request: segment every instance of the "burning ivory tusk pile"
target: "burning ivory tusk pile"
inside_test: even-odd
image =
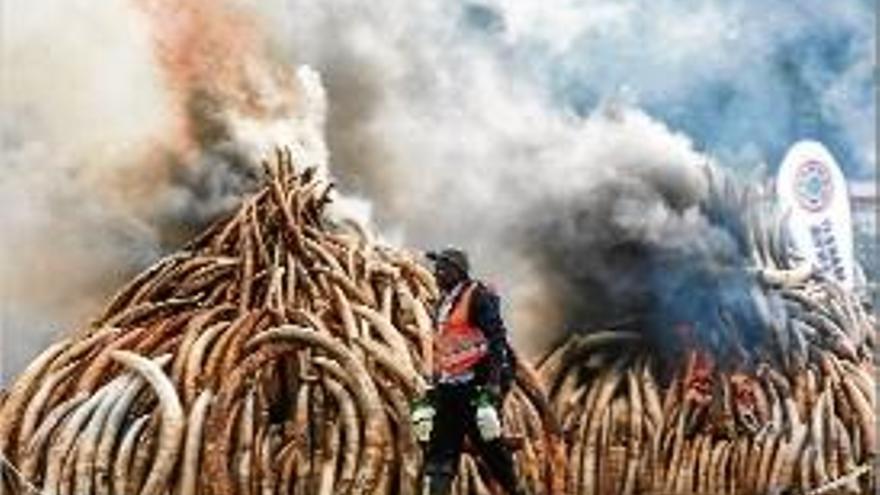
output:
[[[52,345],[29,365],[0,400],[0,450],[4,458],[2,493],[89,494],[312,494],[417,493],[421,454],[410,424],[409,402],[423,392],[432,356],[430,306],[438,294],[431,274],[409,254],[375,243],[358,224],[348,221],[332,222],[324,212],[332,185],[312,171],[297,173],[288,153],[280,152],[274,164],[266,163],[267,186],[245,202],[232,217],[213,225],[182,252],[158,261],[118,292],[98,321],[90,328]],[[562,459],[561,441],[535,373],[521,362],[516,384],[505,406],[509,436],[521,443],[517,464],[535,493],[557,493],[563,478],[550,461]],[[464,456],[457,493],[488,493],[488,483],[472,458]]]
[[[377,243],[354,221],[333,221],[325,211],[332,185],[312,171],[297,172],[287,153],[280,152],[274,164],[266,164],[267,186],[243,203],[233,216],[215,224],[180,253],[162,259],[123,287],[94,325],[47,348],[0,397],[0,445],[3,494],[193,494],[417,494],[422,454],[412,432],[408,404],[424,390],[432,359],[430,310],[438,294],[432,276],[410,254]],[[784,306],[784,318],[775,318],[767,340],[748,366],[732,369],[714,365],[712,353],[695,348],[675,367],[664,366],[641,332],[617,330],[574,335],[543,357],[536,372],[520,360],[516,383],[504,406],[506,437],[515,444],[518,471],[534,494],[681,494],[872,493],[874,486],[869,467],[876,455],[875,321],[853,294],[801,267],[791,266],[775,224],[764,223],[747,236],[761,289]],[[453,494],[491,494],[493,489],[478,459],[464,454]]]
[[[586,333],[569,337],[539,363],[538,371],[564,435],[567,455],[566,493],[575,494],[812,494],[875,494],[877,470],[876,355],[877,347],[876,320],[854,293],[794,262],[784,242],[777,215],[767,211],[746,221],[748,253],[753,264],[754,290],[748,293],[760,308],[774,306],[774,316],[766,318],[759,332],[764,338],[747,349],[735,345],[726,349],[732,354],[747,356],[733,365],[716,363],[716,358],[730,358],[706,346],[686,345],[680,355],[663,359],[654,342],[647,341],[650,332],[617,330]],[[725,336],[737,335],[736,325],[722,314]],[[754,212],[744,204],[732,211]]]
[[[571,338],[543,361],[538,370],[544,384],[551,392],[551,404],[562,425],[567,447],[567,492],[575,494],[740,494],[825,493],[821,487],[834,484],[833,493],[860,494],[873,492],[873,480],[864,466],[874,463],[877,451],[874,365],[868,360],[853,361],[813,343],[802,368],[786,373],[761,365],[754,375],[717,373],[717,397],[703,400],[696,353],[691,353],[686,371],[663,386],[659,384],[657,364],[643,346],[632,346],[631,335],[614,331]]]

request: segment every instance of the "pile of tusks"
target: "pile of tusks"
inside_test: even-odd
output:
[[[40,354],[0,397],[1,493],[186,495],[203,494],[418,494],[422,452],[411,430],[410,403],[424,392],[432,358],[430,307],[438,294],[432,276],[412,254],[380,244],[354,221],[332,219],[327,210],[332,184],[313,170],[296,171],[287,151],[279,151],[275,159],[265,164],[267,186],[242,203],[236,213],[212,226],[180,252],[162,259],[140,274],[114,296],[101,317],[89,328],[59,341]],[[520,362],[517,380],[504,408],[508,440],[519,445],[517,466],[535,493],[557,493],[564,476],[553,469],[552,459],[563,465],[561,443],[535,372]],[[456,493],[489,493],[490,481],[473,457],[464,455]]]
[[[756,212],[748,195],[716,186],[717,199],[743,215],[742,245],[747,247],[755,283],[749,296],[765,315],[760,333],[764,338],[749,349],[731,349],[749,358],[736,367],[715,364],[714,355],[698,346],[688,347],[674,363],[660,358],[642,332],[614,330],[587,333],[567,338],[536,365],[555,415],[561,425],[566,448],[566,494],[812,494],[874,494],[877,486],[877,383],[876,379],[877,321],[858,296],[803,264],[789,250],[780,216],[769,210]],[[741,335],[732,320],[726,319],[725,336]]]
[[[874,365],[869,361],[853,362],[819,349],[803,370],[793,376],[762,365],[753,373],[716,373],[713,398],[701,398],[701,384],[686,371],[663,385],[657,377],[662,374],[649,352],[637,345],[638,335],[615,331],[594,333],[570,339],[542,362],[538,370],[544,384],[551,394],[551,405],[561,424],[566,447],[566,494],[737,494],[826,493],[821,487],[833,486],[827,493],[858,494],[873,493],[874,481],[867,473],[877,454]],[[692,369],[697,354],[690,354],[687,369]]]
[[[332,184],[313,170],[296,171],[287,152],[266,163],[266,186],[180,251],[159,261],[122,287],[93,325],[50,346],[0,396],[0,494],[159,495],[418,494],[422,452],[412,433],[409,405],[424,392],[432,361],[430,309],[438,296],[433,278],[413,254],[381,244],[355,221],[335,219],[328,211]],[[536,371],[518,359],[516,382],[504,405],[505,437],[514,448],[518,471],[533,494],[870,494],[877,487],[870,470],[876,458],[876,320],[851,292],[790,262],[776,216],[756,215],[758,227],[746,237],[763,294],[777,309],[765,343],[748,366],[734,370],[713,366],[712,355],[694,349],[673,369],[661,363],[641,333],[619,330],[574,334],[541,358]],[[466,452],[460,464],[454,495],[498,493],[480,461]]]

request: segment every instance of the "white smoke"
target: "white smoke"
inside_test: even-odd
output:
[[[155,23],[135,2],[119,0],[97,4],[81,1],[42,0],[4,5],[2,52],[2,90],[0,97],[0,149],[3,169],[0,178],[0,222],[4,229],[0,250],[0,384],[55,336],[84,324],[125,280],[234,206],[257,182],[258,160],[279,145],[287,145],[298,164],[326,170],[327,152],[322,134],[326,102],[319,76],[313,70],[286,65],[280,68],[260,51],[242,53],[259,62],[242,73],[226,74],[245,84],[247,101],[255,107],[244,109],[240,102],[217,99],[227,81],[184,81],[196,87],[171,85],[157,49]],[[200,56],[225,56],[222,20],[203,23],[216,31],[218,45],[205,46]],[[192,63],[212,63],[195,56]]]
[[[853,0],[828,5],[810,1],[803,9],[781,4],[759,12],[747,1],[694,4],[675,2],[562,1],[556,2],[505,0],[438,2],[385,0],[366,4],[349,0],[264,2],[260,4],[294,60],[311,64],[323,73],[330,97],[328,137],[332,166],[344,189],[371,198],[380,227],[399,233],[403,242],[425,248],[457,243],[472,253],[478,272],[496,281],[507,297],[509,317],[522,342],[552,338],[562,322],[563,309],[553,304],[568,284],[558,285],[532,251],[553,243],[552,239],[533,240],[529,223],[549,221],[540,214],[554,201],[554,214],[578,216],[606,188],[636,195],[630,211],[618,211],[613,226],[636,237],[676,225],[660,192],[673,184],[680,189],[671,195],[686,204],[701,194],[700,166],[711,161],[697,148],[707,148],[733,166],[759,170],[796,137],[800,127],[832,127],[828,135],[858,158],[849,168],[872,173],[874,140],[863,131],[873,128],[872,105],[856,108],[872,95],[861,86],[870,79],[872,26],[864,20],[865,5]],[[687,125],[695,139],[651,116],[655,112]],[[578,236],[604,236],[604,232],[578,232]]]
[[[95,293],[106,295],[132,267],[140,266],[159,255],[155,233],[130,213],[137,197],[120,197],[113,181],[121,179],[120,172],[138,163],[133,159],[150,140],[158,136],[168,119],[167,103],[162,92],[142,18],[123,2],[102,2],[100,6],[82,0],[42,0],[38,2],[3,2],[0,110],[0,223],[3,227],[0,262],[0,380],[19,367],[55,333],[95,311]],[[132,196],[138,190],[126,188]]]
[[[306,147],[323,161],[329,149],[331,168],[353,206],[371,213],[384,234],[420,249],[458,243],[471,252],[477,272],[499,284],[514,331],[521,336],[561,325],[560,312],[547,295],[561,289],[532,254],[528,226],[552,199],[580,207],[620,180],[641,189],[676,187],[686,199],[700,194],[699,165],[707,161],[701,148],[728,160],[746,157],[748,166],[774,159],[768,144],[784,149],[800,116],[790,72],[798,76],[822,119],[836,124],[832,137],[859,158],[856,165],[868,170],[875,164],[871,82],[873,47],[866,47],[865,4],[856,0],[767,6],[759,10],[746,0],[693,5],[670,1],[651,2],[502,0],[437,2],[418,0],[266,0],[237,0],[236,8],[257,12],[276,58],[287,61],[287,71],[307,63],[320,73],[327,91],[327,149],[320,138],[321,119],[305,119]],[[158,224],[201,223],[236,200],[242,188],[213,187],[241,174],[221,148],[196,160],[201,165],[161,194],[141,185],[160,173],[143,169],[142,149],[155,150],[173,116],[148,39],[148,20],[126,1],[34,0],[5,5],[2,65],[3,91],[0,108],[4,175],[0,175],[0,220],[16,234],[0,242],[1,360],[15,343],[16,363],[0,364],[0,372],[15,368],[48,340],[46,330],[71,327],[121,280],[166,249]],[[251,143],[288,134],[284,115],[272,129],[239,116],[227,119],[229,139]],[[853,47],[840,56],[802,58],[788,48],[810,38],[820,47],[835,46],[840,33],[851,35]],[[637,202],[619,212],[619,224],[644,233]],[[63,275],[44,279],[31,276],[54,259]],[[644,213],[663,216],[662,208]]]
[[[454,243],[470,251],[478,274],[495,283],[504,295],[511,326],[520,342],[538,346],[557,336],[565,313],[558,305],[557,288],[531,250],[540,245],[523,233],[549,199],[565,198],[579,204],[590,200],[584,197],[622,174],[663,169],[699,190],[699,167],[708,160],[695,151],[687,136],[676,133],[614,95],[602,108],[584,119],[554,105],[544,87],[505,64],[504,56],[480,32],[463,30],[460,4],[416,2],[384,2],[381,8],[365,10],[355,2],[340,1],[330,6],[308,2],[288,3],[288,15],[272,14],[273,19],[297,19],[286,31],[293,58],[313,65],[323,72],[330,100],[327,130],[333,171],[341,179],[343,190],[365,195],[374,202],[376,218],[382,229],[400,231],[404,243],[426,249]]]

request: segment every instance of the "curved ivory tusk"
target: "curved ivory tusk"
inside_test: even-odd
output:
[[[111,455],[116,444],[117,436],[131,405],[145,382],[138,376],[134,376],[122,392],[120,397],[114,404],[108,416],[104,429],[101,434],[95,458],[95,490],[97,495],[106,495],[110,493],[112,460]]]
[[[765,267],[757,269],[757,275],[762,282],[769,285],[785,287],[789,287],[801,285],[807,281],[814,273],[814,269],[812,265],[808,263],[802,263],[796,267],[788,270]]]
[[[351,352],[338,341],[329,336],[297,326],[283,325],[265,331],[250,340],[248,346],[254,346],[270,340],[296,340],[320,347],[338,360],[356,384],[352,390],[362,405],[365,423],[363,428],[364,438],[360,468],[351,493],[359,494],[368,493],[376,486],[382,461],[381,454],[386,441],[388,426],[385,422],[384,412],[376,389],[367,371]]]
[[[47,462],[45,488],[48,494],[59,494],[59,485],[62,479],[62,471],[64,467],[64,463],[73,447],[82,427],[89,419],[108,391],[108,387],[103,387],[74,411],[65,423],[49,449]]]
[[[175,354],[172,366],[172,373],[173,381],[179,385],[182,382],[189,352],[192,347],[205,328],[215,317],[222,316],[224,312],[232,313],[236,308],[229,303],[217,305],[198,314],[189,320],[183,332],[184,337]]]
[[[415,369],[411,359],[407,343],[401,332],[396,329],[391,321],[390,321],[377,311],[371,308],[362,305],[352,304],[352,309],[356,314],[366,319],[373,327],[377,329],[382,337],[391,347],[394,351],[397,359],[399,359],[411,369]]]
[[[143,387],[146,383],[141,376],[135,374],[122,392],[110,411],[100,438],[95,456],[95,495],[106,495],[110,493],[113,473],[113,460],[112,455],[117,444],[117,438],[132,404]],[[172,357],[169,353],[153,359],[159,367],[163,367],[169,363]]]
[[[209,390],[203,390],[194,403],[189,416],[187,433],[185,442],[180,485],[180,495],[197,495],[199,467],[205,420],[209,408],[213,399],[213,393]]]
[[[113,472],[113,493],[120,494],[127,493],[129,469],[136,446],[136,443],[141,433],[146,426],[149,419],[149,415],[145,415],[134,420],[124,434],[114,463]]]
[[[324,375],[323,380],[324,386],[334,398],[338,407],[345,441],[338,478],[339,479],[338,490],[342,493],[346,493],[354,479],[357,465],[357,456],[360,450],[360,437],[357,411],[346,388],[336,379]]]
[[[105,386],[107,391],[104,397],[98,405],[79,437],[79,444],[76,450],[75,481],[75,494],[87,494],[91,493],[94,479],[96,454],[99,436],[114,405],[121,397],[132,378],[126,374],[116,378]]]
[[[162,421],[156,457],[157,461],[150,473],[141,490],[141,495],[160,495],[165,489],[176,463],[183,437],[185,422],[184,413],[174,386],[158,365],[148,359],[128,351],[114,351],[113,358],[140,374],[151,386],[157,394],[162,410]]]
[[[21,428],[18,434],[18,454],[21,458],[29,441],[37,426],[41,413],[52,393],[58,385],[70,376],[72,371],[77,367],[77,363],[71,363],[57,371],[50,373],[28,404],[23,415],[23,420]]]
[[[51,410],[43,420],[30,439],[24,452],[23,458],[21,460],[21,470],[24,476],[28,480],[34,480],[37,474],[37,470],[43,456],[47,449],[46,444],[52,434],[55,430],[70,413],[75,410],[89,398],[88,393],[81,393],[61,403]]]
[[[25,408],[30,397],[32,388],[54,360],[66,350],[70,344],[69,340],[65,339],[51,346],[32,361],[12,386],[6,398],[0,407],[0,454],[11,455],[8,449],[15,428],[18,424],[20,415]]]
[[[408,366],[400,360],[396,358],[395,353],[391,352],[388,347],[372,340],[364,338],[356,338],[355,342],[366,350],[373,359],[391,373],[405,388],[408,397],[411,399],[422,396],[427,388],[427,384],[424,378],[412,368]]]
[[[230,326],[230,323],[224,321],[212,325],[203,331],[198,337],[190,349],[183,366],[183,391],[184,399],[188,404],[193,398],[197,388],[197,379],[201,375],[203,362],[208,348],[217,338],[221,334]]]
[[[428,311],[425,307],[422,301],[415,298],[408,286],[403,280],[398,280],[396,285],[398,294],[405,307],[411,311],[416,324],[416,328],[419,342],[422,372],[426,377],[432,373],[433,365],[433,323]]]

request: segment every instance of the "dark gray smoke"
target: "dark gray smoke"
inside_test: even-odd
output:
[[[781,314],[777,296],[764,290],[757,273],[761,265],[756,260],[754,232],[770,227],[775,211],[760,204],[764,199],[755,186],[742,184],[715,167],[705,164],[702,184],[688,182],[671,167],[657,167],[648,163],[620,170],[620,174],[574,197],[548,197],[541,207],[523,214],[522,227],[512,232],[512,243],[525,244],[548,276],[559,302],[563,327],[579,332],[607,328],[624,328],[642,332],[667,357],[681,356],[681,350],[698,347],[709,351],[724,366],[745,366],[771,335],[770,328]],[[761,224],[754,224],[757,212],[764,216]]]
[[[549,276],[565,315],[565,327],[588,329],[632,319],[637,312],[643,311],[654,289],[645,277],[656,264],[674,260],[667,259],[697,254],[711,258],[724,252],[727,242],[723,232],[716,232],[698,210],[698,203],[705,193],[704,185],[681,176],[685,169],[665,168],[654,163],[639,163],[623,167],[614,175],[572,195],[547,197],[522,215],[519,229],[515,227],[511,237],[525,245]]]

